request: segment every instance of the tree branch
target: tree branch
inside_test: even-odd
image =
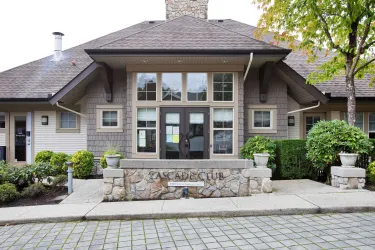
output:
[[[359,71],[363,69],[367,66],[373,62],[375,62],[375,58],[374,58],[370,60],[365,63],[358,68],[354,73],[355,76]]]
[[[364,54],[367,49],[368,49],[373,45],[375,45],[375,39],[374,41],[367,43],[369,44],[364,45],[361,51],[361,54]]]
[[[365,28],[362,38],[361,36],[361,40],[357,48],[357,52],[353,62],[352,67],[350,71],[351,73],[355,72],[355,70],[358,64],[360,57],[363,46],[368,35],[370,30],[371,23],[369,22],[365,27]]]

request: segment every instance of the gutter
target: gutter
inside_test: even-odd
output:
[[[244,82],[246,79],[251,66],[253,59],[253,53],[250,53],[250,57],[248,65],[244,76]]]
[[[56,106],[60,108],[76,114],[83,117],[87,118],[87,116],[83,114],[73,110],[60,105],[57,101],[56,104]]]
[[[313,109],[319,107],[321,103],[319,100],[317,105],[305,108],[292,111],[291,111],[286,114],[290,114],[303,111]]]

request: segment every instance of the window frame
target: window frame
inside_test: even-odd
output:
[[[234,129],[235,125],[235,108],[233,107],[213,107],[212,110],[213,114],[212,112],[212,147],[213,147],[212,151],[212,155],[215,156],[233,156],[234,154],[234,141],[235,133]],[[233,131],[232,132],[232,153],[230,154],[215,153],[214,146],[215,148],[215,144],[214,135],[217,130]],[[214,125],[214,117],[215,109],[231,109],[232,111],[232,128],[215,128]]]
[[[278,124],[277,118],[278,112],[277,105],[248,105],[248,133],[251,134],[262,133],[269,134],[273,134],[277,133],[277,122]],[[270,113],[270,127],[256,127],[254,126],[255,118],[255,111],[269,111]]]
[[[97,105],[96,108],[96,132],[100,132],[98,133],[105,132],[115,132],[119,133],[123,132],[123,106],[121,105]],[[117,112],[117,126],[104,126],[103,123],[103,112],[105,112],[106,111],[113,112]]]
[[[356,112],[356,116],[357,114],[358,113],[362,113],[362,128],[358,127],[359,128],[363,131],[364,131],[365,116],[365,112],[360,112]],[[343,116],[343,120],[347,122],[348,124],[347,112],[342,112],[344,113]],[[356,123],[357,121],[357,117],[356,118]],[[368,112],[371,113],[373,112]],[[355,127],[357,127],[356,125]]]
[[[273,110],[252,110],[252,125],[251,123],[252,129],[254,129],[269,130],[273,128],[273,124],[274,114]],[[270,126],[268,127],[255,127],[255,112],[270,112]],[[263,121],[262,122],[263,124]]]
[[[374,133],[375,135],[375,131],[371,131],[370,128],[370,114],[373,113],[375,116],[375,112],[369,112],[368,113],[368,134],[367,132],[369,139],[370,137],[370,133]]]
[[[80,133],[80,115],[73,113],[74,112],[64,111],[56,111],[56,132],[59,133]],[[64,113],[72,113],[75,115],[76,115],[76,128],[61,128],[61,114]]]
[[[158,152],[158,141],[159,139],[157,131],[158,125],[158,111],[157,107],[136,107],[136,113],[135,118],[136,116],[135,125],[135,140],[136,154],[141,154],[150,155],[157,154]],[[139,152],[138,149],[138,131],[139,129],[144,130],[155,130],[155,152]],[[138,110],[140,109],[147,109],[145,110],[151,109],[155,109],[155,127],[138,127]]]
[[[159,77],[159,73],[157,72],[137,72],[135,75],[135,85],[136,97],[136,101],[143,102],[153,102],[158,100],[158,88],[159,82],[158,84]],[[155,91],[149,91],[151,92],[155,92],[155,100],[149,100],[147,99],[147,95],[148,91],[141,91],[146,93],[146,100],[139,100],[138,97],[138,75],[141,74],[155,74],[156,78],[156,87]]]
[[[6,117],[6,113],[4,112],[0,112],[0,117],[4,117],[4,126],[2,129],[0,126],[0,133],[5,133],[5,131],[7,127]]]
[[[198,102],[208,102],[209,92],[209,73],[211,72],[185,72],[186,75],[185,82],[186,87],[182,90],[185,91],[186,102],[193,102],[191,103]],[[188,75],[190,74],[206,74],[206,81],[207,85],[206,96],[206,100],[189,100],[188,97],[188,92],[189,94],[188,87]]]
[[[235,97],[235,76],[234,72],[212,72],[212,86],[211,84],[212,92],[212,102],[221,103],[219,102],[226,103],[234,103]],[[214,85],[215,81],[214,80],[214,75],[216,74],[232,74],[232,100],[230,101],[220,100],[222,101],[215,101],[214,98],[215,97],[214,93],[215,93],[214,89]],[[221,92],[224,93],[224,92],[225,91]],[[226,92],[228,92],[227,90]]]
[[[183,101],[184,91],[184,73],[182,72],[160,72],[161,85],[160,88],[161,88],[160,99],[161,102],[177,102],[175,103],[181,102]],[[181,76],[181,95],[180,100],[163,100],[163,74],[180,74]],[[138,99],[138,94],[137,97]]]

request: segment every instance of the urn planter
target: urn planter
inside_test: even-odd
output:
[[[267,168],[267,164],[270,156],[269,153],[258,153],[254,154],[254,160],[257,168]]]
[[[120,155],[106,155],[106,159],[107,167],[110,169],[117,169],[118,167],[118,166],[120,159]]]
[[[340,156],[340,160],[342,164],[342,167],[347,168],[354,168],[355,166],[356,161],[358,157],[358,154],[354,153],[340,153],[339,156]]]

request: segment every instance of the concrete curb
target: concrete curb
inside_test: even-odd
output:
[[[4,220],[0,220],[0,226],[11,225],[21,224],[34,223],[55,223],[64,222],[77,221],[81,221],[86,220],[85,217],[86,216],[70,216],[68,217],[58,217],[60,218],[52,217],[39,218],[23,219]]]

